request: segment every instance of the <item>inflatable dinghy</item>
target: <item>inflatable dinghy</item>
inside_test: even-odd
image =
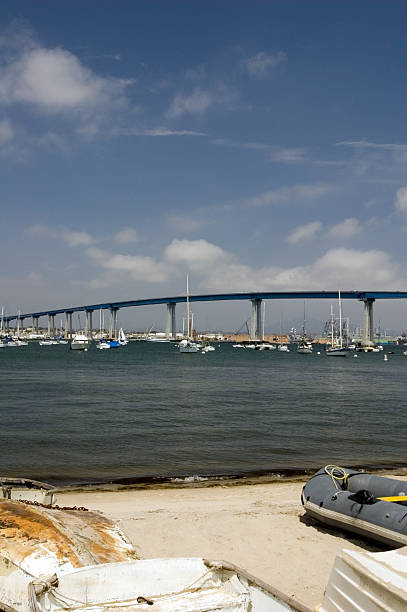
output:
[[[319,521],[328,525],[351,531],[357,534],[371,538],[393,547],[407,546],[407,481],[397,480],[330,465],[323,468],[313,475],[304,487],[302,494],[302,501],[306,514]]]

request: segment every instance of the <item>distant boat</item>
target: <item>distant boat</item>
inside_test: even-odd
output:
[[[334,334],[335,320],[333,315],[332,304],[331,307],[331,347],[326,349],[326,356],[334,356],[347,357],[347,349],[343,345],[342,322],[342,317],[341,294],[339,290],[338,292],[339,318],[339,335],[337,338]]]
[[[119,331],[118,337],[118,341],[121,346],[127,345],[128,343],[128,341],[123,330],[123,328],[120,328]]]
[[[297,347],[297,353],[302,354],[311,354],[313,351],[312,343],[304,337],[300,342]]]
[[[215,347],[208,342],[204,342],[201,346],[202,346],[202,353],[213,352],[216,350]]]
[[[171,341],[168,338],[156,336],[157,335],[150,335],[145,338],[145,340],[149,342],[168,343]]]
[[[6,342],[5,346],[10,347],[17,347],[28,346],[28,342],[26,341],[20,340],[22,339],[9,337],[7,339],[6,337]]]
[[[45,338],[39,341],[39,343],[40,346],[46,346],[57,345],[61,343],[57,340],[53,338]]]
[[[189,302],[189,285],[188,276],[187,274],[186,291],[186,295],[187,317],[187,337],[179,342],[179,353],[198,353],[201,347],[192,339],[191,334],[191,316]]]
[[[286,344],[280,344],[282,345],[278,345],[277,349],[281,352],[290,352],[290,350]],[[312,350],[312,345],[311,348]]]
[[[256,350],[264,351],[265,350],[276,350],[276,346],[273,344],[267,342],[263,342],[255,346]]]
[[[119,340],[113,339],[107,339],[106,342],[108,342],[111,349],[112,348],[119,348],[121,346]]]
[[[78,333],[76,334],[75,334],[72,340],[70,347],[73,350],[77,350],[88,351],[89,341],[86,335],[82,333]]]
[[[96,344],[96,348],[101,350],[106,349],[110,349],[110,343],[107,341],[103,339],[100,339]]]
[[[312,344],[311,342],[307,337],[305,323],[305,301],[304,304],[304,313],[301,339],[297,347],[297,353],[300,354],[311,354],[313,350]]]

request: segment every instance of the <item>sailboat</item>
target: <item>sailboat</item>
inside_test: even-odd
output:
[[[180,341],[179,345],[179,349],[180,353],[198,353],[200,347],[198,345],[191,337],[191,318],[189,298],[189,286],[188,275],[187,273],[186,290],[186,295],[187,317],[187,337]]]
[[[118,341],[121,346],[127,345],[128,343],[128,341],[125,334],[122,327],[121,329],[120,327],[118,337]]]
[[[331,307],[331,347],[326,349],[326,356],[336,356],[347,357],[347,352],[346,347],[343,346],[342,320],[341,294],[339,289],[338,294],[339,316],[339,336],[337,339],[334,335],[334,326],[335,320],[333,315],[332,304]]]
[[[304,313],[302,331],[302,336],[297,348],[297,353],[300,354],[311,354],[313,350],[311,341],[307,338],[305,326],[305,301],[304,304]]]
[[[4,315],[4,307],[2,307],[1,315],[0,330],[0,348],[6,347],[7,345],[7,336],[5,328]]]
[[[110,343],[103,337],[104,323],[104,312],[103,315],[103,319],[102,316],[102,309],[100,309],[99,316],[99,326],[100,330],[99,335],[99,339],[97,343],[96,344],[96,348],[101,350],[110,349]]]
[[[20,311],[18,311],[17,322],[16,336],[7,339],[7,346],[10,347],[15,347],[28,346],[28,342],[24,340],[20,339]]]

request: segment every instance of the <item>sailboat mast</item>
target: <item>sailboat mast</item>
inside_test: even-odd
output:
[[[331,346],[333,349],[334,345],[334,322],[333,311],[333,307],[331,303]]]
[[[342,315],[341,298],[341,294],[340,290],[338,290],[338,294],[339,312],[339,336],[340,348],[344,347],[343,346],[342,329]]]
[[[305,301],[304,299],[303,308],[303,320],[302,333],[303,338],[304,340],[306,335],[305,326]]]
[[[188,275],[187,273],[186,282],[186,294],[187,314],[187,337],[190,338],[190,314],[189,295],[189,282]]]
[[[265,310],[266,312],[265,306],[265,302],[263,302],[263,309],[262,326],[262,341],[264,341],[265,323]]]

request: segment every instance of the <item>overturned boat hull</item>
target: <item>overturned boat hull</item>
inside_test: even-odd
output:
[[[0,610],[9,608],[20,611],[27,609],[28,585],[33,579],[40,576],[69,571],[92,564],[119,562],[137,558],[134,549],[117,525],[102,515],[79,508],[52,508],[39,505],[28,504],[12,500],[0,500]]]

